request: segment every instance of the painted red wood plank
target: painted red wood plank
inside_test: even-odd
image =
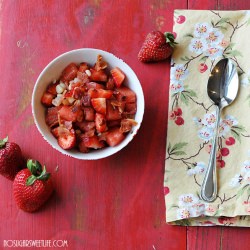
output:
[[[54,177],[56,193],[45,207],[35,214],[27,214],[17,209],[13,200],[11,182],[0,177],[0,221],[0,244],[6,239],[39,239],[50,240],[59,239],[68,241],[68,249],[186,249],[186,228],[167,226],[165,222],[165,209],[163,193],[163,168],[164,164],[168,94],[169,62],[147,65],[138,63],[137,54],[146,34],[153,29],[172,30],[172,17],[174,8],[187,8],[187,2],[180,0],[176,1],[162,0],[134,1],[67,1],[33,0],[21,1],[7,0],[1,2],[0,28],[0,67],[5,70],[1,73],[2,87],[0,94],[0,136],[8,134],[10,138],[20,144],[26,156],[36,158],[45,164]],[[32,89],[39,73],[50,60],[64,52],[81,47],[94,47],[110,51],[128,62],[138,75],[144,91],[146,106],[144,122],[136,138],[121,152],[106,159],[95,161],[80,161],[64,156],[49,147],[37,131],[33,122],[30,105]],[[58,171],[54,170],[58,164]]]

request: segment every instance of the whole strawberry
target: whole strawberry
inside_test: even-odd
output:
[[[24,164],[22,153],[20,148],[19,145],[13,142],[8,142],[8,137],[5,138],[1,140],[0,141],[0,174],[9,179],[10,180],[14,180],[15,176],[19,170],[20,171],[23,167],[23,162]]]
[[[37,161],[33,160],[27,160],[27,168],[20,171],[16,176],[13,185],[13,190],[14,198],[19,208],[27,212],[33,212],[37,210],[48,200],[51,195],[53,191],[53,185],[50,177],[50,173],[46,172],[45,166],[42,168],[41,164]]]
[[[151,31],[147,36],[140,50],[138,55],[138,59],[142,62],[155,62],[164,60],[168,58],[172,55],[174,47],[176,43],[174,40],[174,35],[171,33],[167,32],[163,34],[162,32],[158,31]]]

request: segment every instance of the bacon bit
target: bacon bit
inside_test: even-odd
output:
[[[98,54],[96,63],[94,67],[97,71],[102,70],[106,68],[108,67],[106,66],[108,66],[106,61],[104,61],[102,56],[100,54],[99,56]]]
[[[123,113],[124,109],[124,103],[121,102],[116,100],[112,100],[111,103],[111,104],[114,110],[115,109],[116,109],[117,106],[119,111],[121,113]]]
[[[133,119],[125,119],[121,120],[121,125],[120,130],[124,133],[131,131],[132,127],[137,125],[137,122]]]

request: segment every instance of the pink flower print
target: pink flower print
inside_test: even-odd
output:
[[[224,39],[222,39],[222,40],[219,44],[221,47],[226,48],[230,43],[230,42]]]
[[[211,28],[211,26],[207,23],[199,23],[195,25],[194,36],[197,37],[205,37],[208,33]]]
[[[188,70],[186,70],[183,64],[179,64],[175,65],[175,66],[171,68],[171,80],[181,81],[185,80],[188,74]]]
[[[193,38],[191,41],[190,46],[189,44],[189,49],[192,53],[193,52],[197,54],[200,54],[207,50],[208,47],[207,44],[206,40],[202,38]]]
[[[243,163],[242,172],[245,173],[250,173],[250,161],[244,161]]]
[[[207,42],[211,44],[214,43],[212,44],[217,44],[221,43],[222,40],[224,36],[219,30],[215,29],[211,29],[208,33],[206,38]]]
[[[207,204],[206,203],[205,208],[206,213],[210,215],[215,213],[216,211],[216,207],[213,205]]]
[[[203,125],[207,126],[208,127],[213,128],[215,127],[216,117],[215,113],[213,112],[214,113],[206,114],[205,114],[203,119],[202,120]]]
[[[211,45],[213,46],[209,46],[209,47],[205,52],[204,54],[209,57],[211,58],[209,59],[217,59],[217,58],[222,56],[223,52],[224,49],[218,45]]]
[[[184,207],[186,208],[181,208],[177,210],[177,219],[187,219],[194,216],[195,214],[194,209],[192,208],[188,208]]]
[[[211,139],[212,139],[214,132],[212,128],[207,127],[203,127],[202,129],[198,131],[198,134],[199,138],[203,139],[206,143],[207,142]]]
[[[172,84],[171,82],[170,89],[172,93],[176,93],[180,92],[184,90],[184,84],[181,82],[173,82]]]
[[[179,196],[179,206],[183,207],[190,206],[191,206],[197,203],[198,201],[198,199],[195,195],[191,194],[182,194],[184,195]]]

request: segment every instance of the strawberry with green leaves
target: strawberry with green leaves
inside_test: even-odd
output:
[[[13,183],[13,192],[16,203],[19,208],[26,212],[33,212],[37,210],[48,200],[51,195],[53,191],[53,186],[50,173],[46,172],[46,168],[41,165],[38,161],[29,159],[27,162],[27,167],[19,172],[16,176]]]
[[[24,161],[21,150],[18,144],[17,144],[13,142],[8,142],[8,137],[4,138],[5,139],[0,140],[0,174],[10,180],[14,180],[15,176],[18,172],[20,170],[23,168]]]
[[[168,32],[167,32],[163,34],[162,32],[158,31],[152,31],[147,35],[145,40],[139,52],[138,57],[139,61],[146,63],[149,62],[156,62],[160,61],[165,60],[171,56],[173,52],[174,47],[176,43],[174,40],[175,39],[173,34]]]

